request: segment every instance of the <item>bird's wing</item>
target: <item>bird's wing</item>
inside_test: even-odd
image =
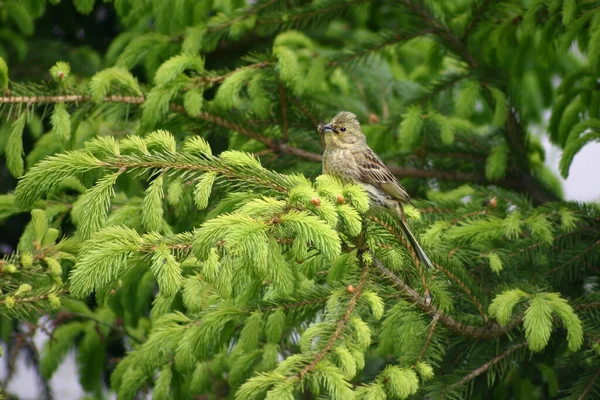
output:
[[[376,186],[395,199],[406,203],[410,203],[410,197],[404,188],[389,170],[378,156],[369,148],[361,150],[356,156],[361,181]]]

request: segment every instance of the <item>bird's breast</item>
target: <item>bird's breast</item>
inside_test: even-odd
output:
[[[323,155],[323,173],[336,176],[346,181],[355,182],[359,180],[359,173],[355,158],[350,150],[342,149],[326,149]]]

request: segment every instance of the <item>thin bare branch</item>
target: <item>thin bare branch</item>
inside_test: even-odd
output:
[[[338,323],[336,329],[325,346],[315,357],[312,362],[299,372],[296,376],[301,379],[308,373],[312,371],[317,365],[328,353],[333,347],[341,335],[346,324],[356,305],[357,299],[361,295],[368,276],[369,267],[363,263],[362,258],[360,256],[361,265],[363,269],[359,282],[347,306],[344,314]]]
[[[578,400],[582,400],[586,398],[589,393],[594,385],[596,380],[597,380],[600,375],[600,369],[598,369],[598,370],[594,376],[592,378],[589,383],[586,387],[584,391],[578,398]]]
[[[282,123],[282,131],[283,129],[282,138],[282,143],[286,143],[288,139],[288,132],[289,128],[288,113],[287,99],[284,86],[280,81],[279,86],[279,91],[281,103]]]

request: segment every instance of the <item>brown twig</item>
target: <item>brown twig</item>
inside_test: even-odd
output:
[[[484,322],[487,322],[489,318],[485,312],[483,305],[481,303],[466,284],[454,274],[450,271],[439,264],[435,264],[435,267],[456,283],[467,295],[473,304],[474,304],[482,318],[483,318]]]
[[[338,323],[336,329],[325,346],[315,357],[312,362],[299,372],[296,376],[301,379],[308,373],[312,371],[334,346],[336,342],[342,334],[343,330],[355,307],[358,298],[361,294],[367,279],[369,267],[363,263],[361,255],[359,257],[363,270],[359,280],[359,282],[347,306],[344,314]]]
[[[505,327],[495,323],[485,326],[478,326],[466,325],[443,313],[427,299],[420,295],[395,274],[384,266],[377,258],[373,257],[374,264],[384,276],[388,277],[407,297],[423,311],[438,319],[440,323],[450,330],[462,336],[468,337],[479,340],[485,339],[496,338],[504,335],[509,332],[520,324],[522,320],[522,316],[514,317]]]
[[[14,104],[23,103],[28,105],[33,104],[63,103],[68,102],[84,102],[91,101],[92,97],[89,95],[74,94],[74,95],[42,96],[6,96],[0,97],[0,104]],[[113,95],[102,98],[104,102],[124,103],[131,104],[142,104],[145,100],[145,96],[132,96]]]
[[[437,324],[439,319],[436,317],[434,317],[431,324],[428,335],[415,364],[421,361],[424,355],[430,344]]]
[[[595,381],[597,380],[600,375],[600,367],[597,372],[594,375],[587,386],[586,387],[584,391],[578,398],[578,400],[582,400],[586,398],[589,393],[594,385]]]
[[[544,273],[544,275],[551,275],[555,273],[561,269],[571,264],[596,247],[600,245],[600,240],[598,240],[592,244],[580,253],[573,257],[568,261]]]
[[[464,291],[475,306],[485,322],[487,322],[488,318],[481,303],[474,295],[469,287],[453,273],[439,264],[435,264],[436,269],[443,273],[457,284]],[[370,217],[370,219],[377,223],[397,238],[410,252],[412,260],[418,267],[419,274],[423,287],[427,289],[427,285],[424,273],[420,266],[419,259],[413,249],[409,245],[404,237],[394,230],[393,227],[376,217]]]
[[[284,85],[279,81],[279,91],[281,103],[282,123],[282,143],[287,143],[289,126],[288,115],[287,102]]]
[[[529,342],[524,342],[514,345],[509,348],[503,353],[498,355],[491,360],[485,363],[465,376],[459,381],[450,386],[458,386],[466,383],[480,375],[486,371],[491,367],[499,362],[514,352],[527,346]]]

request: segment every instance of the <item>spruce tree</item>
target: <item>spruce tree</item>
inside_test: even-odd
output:
[[[0,3],[0,148],[7,169],[19,182],[0,196],[1,228],[14,231],[17,218],[27,218],[15,250],[0,260],[0,327],[9,373],[1,387],[6,391],[18,354],[26,353],[46,385],[71,348],[76,350],[80,386],[94,398],[104,398],[107,387],[123,400],[150,393],[153,399],[228,398],[237,399],[600,398],[600,295],[596,284],[600,253],[600,211],[596,205],[564,201],[560,181],[544,163],[543,134],[563,150],[559,168],[565,178],[576,152],[600,137],[600,9],[596,2],[577,0],[489,1],[396,0],[118,0],[101,2],[92,0],[5,0]],[[367,195],[361,187],[320,173],[323,142],[315,126],[343,110],[357,114],[370,144],[412,195],[414,206],[406,206],[407,219],[437,268],[424,270],[391,214],[370,212]],[[92,35],[82,41],[49,39],[48,28],[56,15],[83,15],[105,13],[120,27],[105,46]],[[42,349],[36,349],[31,336],[40,329],[51,336]]]

